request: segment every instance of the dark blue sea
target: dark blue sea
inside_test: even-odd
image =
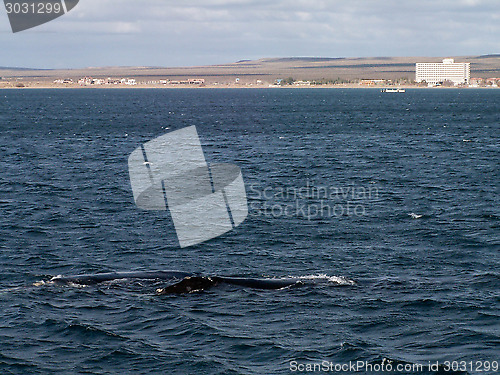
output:
[[[366,89],[313,89],[69,90],[0,90],[0,374],[279,374],[308,373],[495,374],[500,360],[500,90],[422,89],[395,94]],[[240,226],[224,235],[191,247],[181,248],[169,212],[138,210],[132,195],[127,160],[133,150],[156,137],[195,124],[208,163],[232,163],[242,168],[250,214]],[[165,280],[122,280],[84,287],[50,284],[52,276],[157,269],[172,269],[207,275],[280,278],[293,277],[306,281],[303,286],[270,291],[223,285],[196,294],[160,296],[154,290],[165,285]]]

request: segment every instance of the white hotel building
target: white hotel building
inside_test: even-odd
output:
[[[420,82],[424,81],[431,85],[435,85],[440,84],[447,80],[452,82],[456,85],[461,84],[468,84],[470,81],[470,63],[455,63],[453,59],[444,59],[442,63],[416,63],[416,82]]]

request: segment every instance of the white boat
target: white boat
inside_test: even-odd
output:
[[[405,93],[406,91],[405,89],[399,88],[385,88],[381,90],[381,92],[398,93]]]

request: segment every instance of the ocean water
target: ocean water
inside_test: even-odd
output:
[[[439,363],[441,373],[492,374],[500,358],[500,196],[500,90],[409,90],[403,95],[364,89],[180,90],[88,90],[0,90],[0,374],[275,374],[308,373],[305,366],[322,363],[419,364],[425,368],[392,373],[438,373],[427,365]],[[237,164],[242,170],[250,212],[245,222],[227,234],[195,246],[181,250],[168,212],[141,211],[134,205],[126,160],[134,149],[157,136],[195,124],[208,162]],[[204,292],[178,296],[156,296],[155,289],[165,285],[164,281],[122,280],[89,287],[57,286],[47,282],[56,275],[158,269],[173,269],[209,275],[235,275],[245,277],[298,277],[308,281],[301,287],[267,291],[222,285]],[[330,373],[352,373],[344,368]],[[448,360],[454,371],[445,372]]]

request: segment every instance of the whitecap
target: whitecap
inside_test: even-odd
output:
[[[414,213],[413,212],[408,214],[412,219],[418,219],[423,217],[423,215]]]
[[[355,281],[343,276],[331,276],[324,274],[319,274],[315,275],[309,275],[297,277],[296,278],[300,280],[322,280],[339,285],[356,285]]]

